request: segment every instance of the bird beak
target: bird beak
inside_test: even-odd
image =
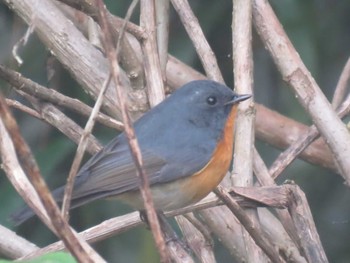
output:
[[[253,96],[249,94],[243,94],[241,95],[235,95],[232,100],[229,101],[225,103],[225,105],[236,104],[242,101],[249,99],[249,98]]]

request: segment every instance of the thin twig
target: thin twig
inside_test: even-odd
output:
[[[311,117],[314,123],[324,138],[331,151],[338,166],[340,173],[350,187],[350,162],[347,160],[350,155],[350,135],[345,125],[338,117],[318,85],[307,69],[282,27],[273,10],[269,3],[264,0],[253,0],[253,14],[255,27],[262,41],[269,51],[283,78],[293,90],[299,102]]]
[[[264,187],[240,188],[233,188],[230,194],[232,194],[232,198],[241,206],[246,208],[251,207],[268,206],[276,208],[287,208],[290,201],[288,200],[290,191],[289,187],[295,187],[290,185],[282,185],[284,186]],[[141,225],[142,222],[137,211],[128,214],[109,219],[101,223],[83,231],[79,235],[89,243],[94,243],[108,238],[124,232],[134,227]],[[171,217],[197,211],[205,211],[209,208],[224,205],[218,197],[213,194],[211,194],[199,202],[190,206],[164,213],[167,217]],[[31,258],[50,252],[64,249],[64,245],[59,241],[39,250],[32,254],[25,257],[27,258]],[[237,192],[244,190],[246,195],[237,195]],[[266,203],[266,202],[269,197],[271,199]],[[252,198],[254,195],[259,196]],[[249,195],[247,192],[248,189]]]
[[[155,8],[155,4],[153,0],[141,0],[140,5],[140,24],[148,37],[141,42],[141,46],[143,55],[144,67],[147,85],[148,95],[151,108],[156,105],[162,101],[165,97],[165,92],[163,79],[161,67],[159,58],[159,54],[157,44],[156,28]]]
[[[26,98],[41,115],[41,118],[51,125],[55,127],[64,134],[70,139],[78,145],[80,138],[83,133],[83,129],[79,125],[69,118],[58,109],[50,103],[41,102],[35,98],[23,92],[18,91],[19,94]],[[89,141],[87,150],[90,154],[94,154],[98,152],[102,148],[100,144],[92,134],[90,134],[88,139]]]
[[[350,77],[350,59],[349,57],[342,71],[340,76],[336,87],[334,93],[332,101],[332,107],[335,109],[337,109],[339,105],[340,105],[344,98],[347,90],[348,88],[348,84]]]
[[[123,120],[125,127],[125,133],[127,137],[132,156],[134,160],[138,175],[141,180],[141,185],[140,190],[144,203],[148,219],[156,245],[159,251],[162,262],[170,262],[169,254],[166,249],[164,238],[162,234],[157,216],[154,207],[149,185],[148,178],[144,171],[142,157],[141,153],[133,127],[128,114],[121,88],[119,64],[116,60],[117,55],[110,33],[110,26],[107,20],[105,6],[101,0],[96,0],[95,2],[99,10],[99,20],[102,32],[104,46],[110,65],[112,77],[115,84],[117,96],[121,106]]]
[[[31,116],[36,118],[42,120],[42,118],[40,114],[36,111],[26,106],[15,100],[9,99],[5,99],[6,102],[8,106],[15,108],[24,112]]]
[[[269,172],[274,179],[278,177],[286,168],[289,165],[297,158],[299,154],[305,150],[319,135],[319,131],[314,124],[309,129],[296,140],[292,145],[279,155],[270,167]],[[350,111],[350,95],[348,95],[344,102],[340,106],[337,111],[339,118],[342,118],[347,115]]]
[[[160,64],[161,69],[162,73],[162,76],[164,80],[164,83],[166,83],[165,79],[166,77],[166,67],[168,60],[168,52],[169,30],[169,10],[170,0],[155,0],[156,25],[157,33],[157,42]]]
[[[187,0],[171,0],[172,4],[179,16],[194,46],[203,66],[206,73],[209,79],[215,80],[224,84],[224,80],[217,64],[216,58],[199,24],[198,20],[195,16]]]
[[[232,41],[234,86],[234,90],[240,94],[249,94],[253,95],[253,74],[252,35],[252,1],[242,0],[233,0],[232,23]],[[253,153],[255,134],[254,130],[255,124],[254,101],[251,99],[238,105],[237,116],[234,130],[235,138],[231,179],[232,184],[236,186],[253,186]],[[242,231],[242,235],[247,251],[247,257],[246,261],[251,262],[267,262],[267,258],[262,251],[251,238],[247,232]],[[260,225],[256,209],[250,209],[245,211],[247,215],[256,225]]]
[[[88,142],[88,137],[91,133],[95,123],[95,119],[99,111],[103,101],[103,97],[111,79],[110,75],[101,89],[99,94],[92,112],[87,122],[84,130],[79,142],[75,156],[68,176],[67,181],[65,188],[63,200],[62,205],[62,214],[66,221],[69,222],[69,212],[71,199],[75,178],[78,171],[86,149]]]
[[[21,75],[20,73],[10,69],[0,64],[0,77],[6,81],[14,88],[25,92],[39,99],[48,101],[53,103],[53,104],[61,106],[83,115],[85,116],[89,116],[93,109],[89,106],[76,99],[73,99],[60,93],[55,90],[45,87]],[[123,130],[123,124],[120,122],[100,112],[95,119],[100,122],[100,123],[112,128]]]
[[[63,241],[72,254],[80,261],[85,262],[105,262],[87,243],[83,246],[82,242],[75,234],[60,214],[59,210],[45,182],[42,178],[38,167],[34,159],[28,146],[20,134],[19,129],[15,120],[12,116],[3,97],[0,97],[0,114],[6,128],[11,136],[18,154],[21,159],[21,162],[25,169],[42,202],[47,212],[58,235]]]
[[[14,232],[7,228],[1,225],[0,226],[0,253],[1,255],[11,259],[15,259],[23,256],[33,252],[39,249],[36,245],[23,238],[19,236]]]
[[[228,193],[225,189],[220,186],[218,186],[214,191],[216,195],[222,199],[223,201],[249,233],[252,237],[256,243],[266,254],[273,262],[284,262],[271,243],[266,240],[265,235],[260,228],[256,225],[254,223],[241,207],[238,204]]]

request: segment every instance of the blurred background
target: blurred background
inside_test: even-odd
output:
[[[272,0],[270,2],[288,35],[306,65],[327,97],[331,100],[341,71],[350,54],[350,1],[316,0]],[[350,191],[343,183],[341,177],[327,170],[296,160],[277,181],[282,184],[286,179],[294,180],[306,193],[320,237],[330,262],[350,262]],[[29,144],[49,185],[53,188],[63,184],[70,168],[76,146],[62,134],[48,125],[18,111],[14,111],[23,135]],[[270,57],[255,32],[253,34],[255,97],[256,101],[287,116],[309,125],[310,120],[296,100],[293,94],[283,82]],[[233,87],[232,62],[232,45],[231,32],[232,0],[213,1],[209,0],[191,0],[190,3],[216,55],[227,85]],[[140,227],[98,243],[94,247],[110,262],[153,262],[157,262],[158,258],[150,232],[143,227]],[[9,215],[24,203],[0,170],[0,224],[15,230],[21,235],[40,246],[44,246],[56,240],[54,236],[36,219],[32,219],[19,227],[14,227],[8,219]],[[25,63],[18,70],[27,77],[41,84],[48,86],[47,64],[52,62],[49,52],[34,34],[26,46],[19,51]],[[12,48],[25,31],[27,26],[7,8],[5,4],[0,3],[0,63],[13,67],[14,63],[11,54]],[[72,214],[72,224],[78,230],[83,230],[105,219],[132,211],[118,202],[100,201],[76,210]],[[170,35],[169,50],[171,54],[202,72],[202,68],[192,45],[174,10],[171,7]],[[57,66],[56,77],[52,80],[62,93],[93,105],[89,98],[63,68]],[[257,141],[258,150],[269,166],[280,152],[263,142]],[[124,17],[130,1],[106,1],[108,8],[114,14]],[[115,131],[97,125],[93,133],[104,144],[115,136]],[[215,242],[217,262],[232,262],[232,258],[220,243]],[[0,79],[0,89],[8,98],[17,96]],[[65,112],[81,125],[85,125],[86,119],[69,112]],[[136,12],[133,17],[133,21],[138,22]]]

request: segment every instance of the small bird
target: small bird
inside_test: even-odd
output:
[[[166,211],[180,208],[199,201],[211,192],[221,181],[227,172],[232,158],[232,152],[234,140],[234,124],[236,116],[238,103],[251,97],[251,95],[238,95],[224,85],[210,80],[197,80],[186,84],[148,112],[133,124],[142,155],[145,173],[148,177],[155,208],[162,211]],[[105,198],[116,198],[139,210],[143,210],[143,201],[139,192],[140,182],[129,148],[125,133],[121,133],[83,165],[78,173],[74,183],[71,204],[71,208],[75,208],[95,200]],[[34,215],[33,211],[27,206],[11,216],[15,223],[20,224]],[[64,186],[53,191],[54,198],[60,204],[63,198]]]

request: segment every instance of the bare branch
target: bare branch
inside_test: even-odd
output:
[[[18,127],[7,106],[4,99],[0,96],[0,114],[6,128],[11,135],[17,152],[25,169],[39,196],[41,201],[50,217],[57,234],[63,241],[72,254],[79,260],[85,262],[104,262],[104,260],[86,243],[78,238],[60,214],[59,210],[52,196],[40,174],[39,169],[34,159],[28,146],[20,134]]]
[[[0,254],[12,259],[15,259],[33,252],[39,249],[36,245],[30,242],[19,236],[14,232],[8,229],[1,225],[0,226]]]
[[[344,67],[340,76],[336,87],[334,93],[332,101],[332,107],[335,109],[337,109],[339,105],[340,105],[344,98],[347,90],[348,90],[348,84],[350,77],[350,59],[349,57]]]
[[[131,121],[128,115],[124,99],[124,96],[121,89],[122,84],[120,80],[120,70],[119,65],[116,59],[117,55],[117,52],[114,47],[110,32],[110,26],[106,16],[106,11],[102,0],[96,0],[95,2],[99,10],[99,20],[102,31],[103,42],[110,65],[112,78],[115,84],[117,96],[121,106],[123,120],[125,127],[125,132],[137,171],[138,176],[141,180],[140,192],[143,199],[148,219],[156,245],[160,254],[161,260],[163,262],[170,262],[170,259],[160,227],[158,219],[155,211],[147,175],[145,174],[141,152],[138,143]]]
[[[151,107],[155,106],[162,101],[165,97],[164,85],[160,63],[159,56],[159,52],[158,52],[156,31],[155,4],[153,0],[141,0],[140,23],[141,26],[144,30],[147,37],[141,43],[142,50],[144,63],[144,66],[147,84],[149,102]]]
[[[173,0],[171,1],[183,24],[194,46],[209,79],[215,80],[224,84],[224,80],[219,69],[216,58],[206,39],[197,19],[193,13],[189,4],[187,0]]]
[[[300,103],[311,117],[314,123],[321,133],[333,154],[335,160],[339,166],[340,171],[347,184],[350,185],[350,163],[347,156],[350,156],[350,135],[346,127],[337,116],[330,104],[305,66],[287,36],[268,2],[264,0],[253,0],[253,14],[255,26],[264,44],[267,47],[284,79],[293,89]]]

